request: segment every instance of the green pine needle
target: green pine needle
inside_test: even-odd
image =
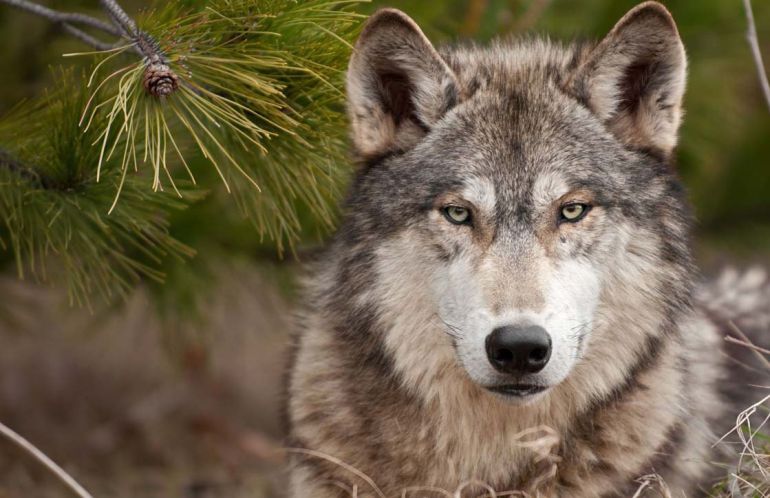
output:
[[[93,93],[80,120],[86,132],[101,124],[93,144],[100,150],[95,174],[100,178],[105,162],[116,160],[124,179],[129,171],[140,171],[147,165],[152,173],[152,188],[158,192],[168,188],[181,195],[176,185],[180,173],[195,185],[196,173],[189,165],[196,154],[202,155],[213,166],[227,192],[234,192],[245,215],[251,218],[262,236],[275,240],[280,252],[284,241],[294,242],[303,228],[298,212],[304,209],[314,214],[314,220],[327,228],[334,222],[333,207],[345,172],[344,119],[342,100],[343,74],[361,16],[350,11],[359,1],[297,0],[217,0],[200,3],[198,11],[185,13],[191,2],[175,0],[147,13],[138,25],[151,36],[178,85],[168,96],[159,97],[146,92],[144,84],[150,60],[138,61],[114,69],[114,62],[135,56],[126,46],[107,53],[95,68],[89,82]],[[126,185],[120,180],[111,210],[118,206]]]
[[[125,296],[141,279],[163,280],[162,264],[168,256],[188,258],[194,254],[192,250],[169,235],[166,213],[187,205],[177,197],[148,191],[141,176],[126,173],[114,158],[104,160],[101,181],[97,182],[95,177],[100,151],[92,145],[97,133],[78,128],[78,118],[86,102],[85,81],[63,72],[57,79],[57,89],[38,102],[20,107],[0,121],[0,147],[5,151],[0,157],[0,223],[5,235],[3,246],[14,255],[19,276],[46,282],[61,282],[68,290],[71,303],[90,307],[95,296],[109,302],[117,296]],[[106,212],[118,188],[122,188],[121,203],[109,216]],[[190,190],[185,197],[186,201],[195,200],[196,194]]]

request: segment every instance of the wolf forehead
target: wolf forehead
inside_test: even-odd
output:
[[[510,38],[496,40],[486,46],[473,43],[440,46],[437,51],[455,75],[458,86],[458,99],[479,94],[499,95],[516,94],[534,90],[533,95],[564,87],[575,71],[588,57],[592,49],[596,46],[595,42],[583,41],[566,44],[534,36],[522,38]]]
[[[388,101],[392,96],[385,95],[385,111],[393,113],[398,127],[407,119],[418,121],[425,140],[427,146],[458,147],[445,149],[446,154],[454,154],[454,159],[475,159],[480,166],[504,162],[527,166],[525,158],[542,165],[548,163],[544,159],[576,159],[596,146],[616,148],[610,136],[580,99],[564,90],[570,76],[582,61],[588,45],[563,45],[540,39],[498,41],[487,47],[471,45],[443,46],[437,50],[453,74],[454,84],[444,94],[433,97],[444,101],[441,119],[428,125],[413,110],[397,108],[410,103]],[[384,86],[407,85],[411,82],[399,81],[399,74],[382,75]],[[417,143],[404,146],[393,151],[402,152]],[[591,144],[584,140],[592,136],[597,143]],[[414,95],[406,95],[400,98],[420,98]],[[549,157],[532,157],[546,153]],[[373,112],[369,107],[362,112]]]

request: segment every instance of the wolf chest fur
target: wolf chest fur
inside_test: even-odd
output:
[[[291,497],[402,496],[404,490],[437,488],[452,491],[466,485],[467,496],[480,496],[490,489],[558,497],[631,496],[640,477],[657,473],[677,496],[706,488],[719,456],[712,447],[728,406],[719,389],[724,377],[721,328],[732,318],[729,302],[713,308],[705,297],[719,292],[698,282],[690,251],[691,212],[671,162],[681,118],[686,75],[686,55],[672,17],[662,5],[650,1],[633,9],[598,43],[561,44],[538,38],[435,49],[411,18],[396,10],[380,10],[365,24],[350,61],[347,88],[351,135],[359,166],[347,197],[342,224],[308,278],[288,387],[290,445],[310,450],[293,457],[289,491]],[[761,282],[750,289],[758,304],[768,289]],[[767,321],[754,320],[750,327],[763,328]]]

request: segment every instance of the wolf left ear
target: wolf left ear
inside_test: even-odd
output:
[[[607,125],[620,140],[631,146],[656,152],[665,158],[669,158],[675,146],[682,113],[681,109],[686,79],[686,54],[673,18],[664,6],[656,2],[645,2],[628,12],[590,54],[571,79],[572,88]]]
[[[405,150],[415,145],[444,114],[455,105],[457,98],[457,83],[454,74],[413,20],[397,9],[381,9],[367,21],[355,46],[349,65],[347,77],[348,109],[354,146],[364,159],[399,150]]]

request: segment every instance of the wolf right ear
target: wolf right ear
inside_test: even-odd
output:
[[[629,11],[589,55],[571,79],[573,89],[620,140],[632,146],[647,149],[668,157],[674,148],[681,119],[681,108],[686,79],[686,55],[673,18],[664,6],[654,1],[648,1]]]
[[[354,145],[362,160],[395,151],[406,150],[415,145],[425,134],[457,101],[457,82],[453,73],[414,21],[402,12],[394,9],[384,9],[377,12],[367,21],[353,51],[347,74],[348,109]]]

